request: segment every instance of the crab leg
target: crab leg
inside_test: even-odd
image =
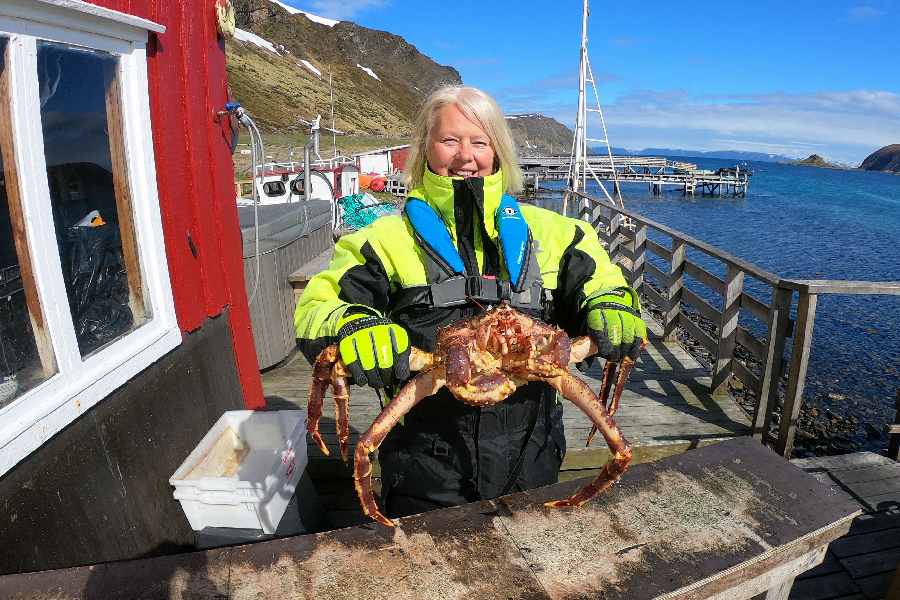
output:
[[[326,390],[331,383],[335,364],[338,359],[337,346],[331,345],[321,351],[314,364],[311,384],[307,407],[307,430],[324,455],[329,455],[329,451],[319,432],[319,422],[321,418],[324,398]]]
[[[423,372],[412,379],[402,388],[398,394],[382,411],[369,428],[360,438],[355,451],[354,484],[364,513],[376,521],[390,527],[396,526],[394,522],[383,515],[380,511],[375,500],[374,491],[371,478],[372,468],[369,455],[377,450],[387,435],[402,417],[408,413],[420,400],[435,393],[445,385],[445,371],[443,367],[437,367],[431,370]]]
[[[609,400],[609,396],[615,376],[618,363],[611,361],[607,361],[603,369],[599,396],[599,400],[606,410],[609,416],[613,416],[618,406],[617,398],[613,397],[612,408]],[[598,430],[597,426],[593,425],[587,439],[585,447],[590,446],[591,442]]]
[[[336,424],[341,456],[343,461],[347,464],[348,458],[348,441],[350,436],[349,417],[349,391],[346,376],[343,375],[344,367],[342,362],[338,361],[333,370],[332,391],[335,404]]]
[[[587,384],[570,373],[566,372],[556,377],[546,379],[546,381],[577,406],[591,419],[605,439],[613,455],[593,481],[568,498],[545,503],[546,506],[555,507],[580,506],[593,497],[611,487],[627,469],[632,457],[631,446],[623,436],[621,431],[613,419],[607,412],[603,404],[593,393]]]

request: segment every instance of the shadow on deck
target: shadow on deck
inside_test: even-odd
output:
[[[710,375],[679,343],[662,340],[658,325],[645,315],[652,331],[650,342],[633,371],[623,395],[616,421],[634,448],[634,464],[651,461],[714,442],[749,434],[749,418],[730,395],[714,396],[709,393]],[[309,461],[308,472],[327,511],[324,528],[335,528],[365,522],[353,489],[351,469],[341,462],[336,440],[334,418],[323,417],[320,428],[331,453],[325,458],[312,441],[308,440]],[[609,459],[609,452],[599,435],[589,449],[584,447],[592,423],[573,404],[564,403],[564,419],[568,451],[560,473],[561,481],[587,476],[601,467]],[[312,369],[303,356],[296,352],[284,362],[263,374],[263,384],[269,408],[306,408]],[[351,392],[351,444],[355,444],[361,432],[371,424],[381,410],[378,399],[372,388],[352,387]],[[598,361],[582,376],[594,390],[599,389],[602,361]],[[326,416],[330,412],[328,400],[325,410]]]

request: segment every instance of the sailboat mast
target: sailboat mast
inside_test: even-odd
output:
[[[329,81],[330,99],[331,111],[332,125],[333,149],[333,158],[337,158],[336,141],[336,128],[334,110],[334,100],[332,80],[333,76],[330,72],[329,75]]]

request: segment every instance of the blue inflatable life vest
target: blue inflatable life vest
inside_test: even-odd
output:
[[[541,309],[543,290],[538,266],[532,250],[532,241],[529,229],[515,198],[504,194],[495,213],[495,221],[503,263],[509,276],[509,281],[490,276],[467,277],[463,261],[451,237],[446,225],[432,207],[423,200],[410,196],[403,210],[425,251],[426,257],[434,261],[445,274],[431,275],[429,302],[433,306],[451,306],[463,304],[473,299],[490,303],[504,300],[519,308]]]

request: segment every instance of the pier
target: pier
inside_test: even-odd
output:
[[[738,166],[713,170],[698,169],[696,164],[657,157],[625,156],[613,156],[611,164],[608,156],[588,156],[588,164],[598,179],[623,183],[646,183],[652,195],[660,195],[666,187],[678,189],[685,195],[704,195],[744,197],[749,187],[751,172]],[[568,176],[568,171],[571,158],[567,156],[520,157],[519,161],[528,187],[538,189],[541,180],[565,180]]]

